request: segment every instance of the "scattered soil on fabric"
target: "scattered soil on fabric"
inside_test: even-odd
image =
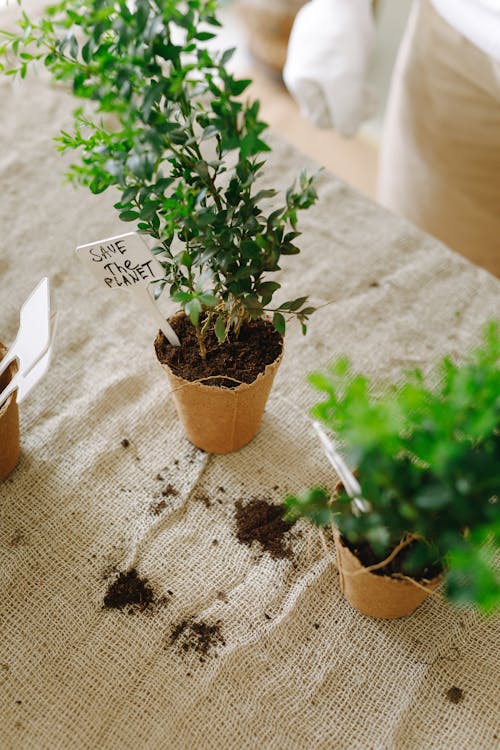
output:
[[[159,332],[155,341],[155,351],[160,362],[169,366],[174,374],[189,381],[194,381],[223,374],[240,382],[249,383],[253,382],[261,372],[281,354],[283,345],[282,337],[269,321],[261,319],[243,324],[238,339],[219,343],[212,329],[205,341],[207,353],[205,362],[201,358],[194,328],[185,314],[169,319],[170,323],[178,335],[181,342],[181,347],[173,347],[167,340],[163,333]],[[240,384],[222,377],[205,381],[206,385],[235,388]]]
[[[258,542],[264,551],[268,552],[275,559],[292,558],[292,551],[287,541],[286,535],[294,525],[283,518],[285,511],[284,507],[269,504],[266,500],[255,498],[246,503],[241,500],[236,503],[236,512],[237,538],[240,543],[249,546],[254,542]]]
[[[177,489],[173,487],[173,485],[169,483],[162,491],[162,496],[167,497],[177,497],[179,493]]]
[[[464,693],[462,689],[458,687],[454,686],[446,691],[446,696],[449,701],[454,704],[458,704],[462,701],[464,697]]]
[[[161,500],[160,502],[151,504],[150,507],[150,511],[153,515],[158,516],[163,512],[167,506],[167,504],[165,500]]]
[[[148,583],[148,578],[140,578],[136,570],[132,569],[125,572],[120,572],[117,578],[110,583],[104,597],[103,604],[103,609],[115,609],[126,610],[131,614],[137,611],[143,611],[155,604],[155,594],[152,588]]]
[[[210,499],[206,493],[202,492],[195,494],[194,500],[197,501],[201,502],[206,506],[204,507],[208,508],[212,507],[212,503]]]
[[[212,624],[189,618],[184,620],[174,627],[170,636],[170,645],[176,645],[184,652],[195,652],[199,657],[202,664],[217,645],[225,645],[225,641],[222,635],[222,621],[217,621]]]
[[[405,571],[405,561],[413,546],[413,542],[404,547],[401,551],[395,558],[382,568],[370,571],[377,575],[386,576],[397,574],[408,575]],[[374,553],[371,547],[368,543],[356,544],[350,544],[343,536],[343,542],[355,555],[366,568],[380,562],[384,559]],[[442,572],[442,567],[438,562],[427,567],[417,575],[413,577],[418,581],[431,580]],[[389,556],[390,552],[388,552],[385,557]]]

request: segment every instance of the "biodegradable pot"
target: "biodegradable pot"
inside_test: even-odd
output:
[[[400,580],[390,576],[377,575],[367,570],[360,561],[343,542],[341,535],[336,533],[335,542],[341,589],[350,604],[361,613],[368,616],[379,618],[398,618],[409,614],[417,608],[439,583],[441,576],[438,576],[430,581],[426,581],[421,584],[413,583],[409,579]]]
[[[20,448],[19,425],[19,418],[18,407],[16,399],[16,392],[14,392],[0,408],[0,481],[4,480],[13,470],[18,463]],[[0,391],[4,389],[17,372],[17,366],[14,361],[0,377]],[[0,343],[0,360],[4,357],[7,351],[6,347]]]
[[[167,364],[160,363],[167,376],[175,405],[187,437],[195,446],[209,453],[223,454],[238,450],[250,442],[259,430],[266,403],[276,374],[283,357],[283,347],[280,355],[260,373],[252,383],[243,383],[232,389],[219,386],[207,385],[201,381],[189,381],[176,375]],[[222,372],[219,377],[225,377]]]

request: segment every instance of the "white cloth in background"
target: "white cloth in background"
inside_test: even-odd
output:
[[[311,0],[298,13],[290,37],[287,60],[284,71],[284,80],[289,90],[300,105],[302,113],[317,126],[324,128],[332,127],[342,135],[353,136],[363,121],[369,116],[371,95],[366,80],[374,39],[374,26],[371,0]],[[431,0],[438,13],[456,30],[494,60],[500,61],[500,0]]]
[[[467,39],[442,16],[430,0],[415,3],[400,49],[394,71],[386,114],[379,162],[378,201],[492,272],[500,276],[500,95],[500,64]]]
[[[286,85],[299,104],[304,115],[316,125],[323,128],[333,127],[344,136],[353,136],[360,124],[369,115],[371,98],[366,82],[367,71],[374,39],[374,26],[371,8],[371,0],[313,0],[299,11],[290,36],[287,60],[283,74]]]
[[[432,0],[434,7],[447,22],[487,55],[500,62],[500,0]]]

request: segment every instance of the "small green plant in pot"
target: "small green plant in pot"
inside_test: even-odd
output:
[[[315,417],[335,434],[350,465],[355,466],[362,496],[354,502],[342,486],[332,494],[319,487],[285,500],[290,518],[306,517],[318,525],[333,525],[342,590],[353,605],[364,614],[380,617],[396,617],[411,613],[442,578],[446,596],[456,605],[473,605],[484,612],[491,612],[500,606],[500,581],[496,564],[500,539],[500,340],[497,326],[491,323],[486,330],[484,344],[459,366],[446,357],[440,366],[438,383],[428,386],[420,371],[411,372],[403,382],[378,395],[366,377],[353,374],[345,358],[332,365],[328,373],[311,374],[310,383],[326,397],[312,409]]]
[[[182,310],[170,320],[181,341],[181,348],[172,347],[160,332],[155,342],[156,354],[168,373],[173,396],[190,440],[209,452],[225,452],[237,449],[249,441],[257,431],[277,367],[281,360],[287,318],[297,317],[305,334],[308,317],[313,311],[305,296],[279,304],[272,301],[280,285],[271,275],[280,269],[281,256],[297,254],[297,213],[316,202],[314,179],[303,174],[286,192],[278,208],[273,201],[277,192],[262,183],[267,145],[261,137],[267,126],[259,117],[259,103],[241,99],[250,81],[237,79],[226,69],[233,51],[213,52],[206,47],[218,28],[215,0],[135,0],[134,7],[124,0],[69,0],[47,8],[42,19],[34,23],[23,13],[19,33],[4,33],[0,56],[4,73],[25,75],[29,64],[40,59],[56,80],[70,85],[74,95],[89,103],[76,111],[73,132],[62,132],[59,141],[61,151],[77,151],[80,160],[70,168],[69,177],[97,194],[113,186],[121,194],[115,205],[122,220],[135,223],[139,231],[154,239],[153,252],[164,268],[164,276],[156,289],[158,296],[165,289]]]

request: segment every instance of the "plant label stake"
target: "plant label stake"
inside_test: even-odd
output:
[[[46,350],[34,365],[26,372],[18,371],[15,376],[0,395],[0,406],[6,401],[13,392],[17,389],[17,403],[21,403],[33,388],[46,373],[49,367],[51,358],[56,326],[57,312],[51,316],[50,323],[50,339],[49,344]]]
[[[20,325],[15,340],[0,363],[0,376],[16,358],[19,364],[18,371],[21,376],[33,367],[48,348],[50,340],[50,294],[48,277],[44,277],[22,305],[20,313]]]
[[[151,253],[145,242],[137,232],[131,232],[76,247],[76,254],[80,259],[105,288],[114,290],[119,289],[129,291],[139,300],[141,304],[154,313],[164,334],[171,345],[180,347],[180,342],[175,332],[159,311],[148,290],[149,284],[156,279],[163,278],[161,266]]]
[[[341,480],[347,493],[352,498],[353,514],[358,515],[361,513],[370,511],[370,506],[368,502],[361,497],[361,487],[355,476],[348,467],[342,457],[336,449],[333,440],[330,439],[318,421],[314,421],[313,426],[320,439],[325,453],[330,463]]]

